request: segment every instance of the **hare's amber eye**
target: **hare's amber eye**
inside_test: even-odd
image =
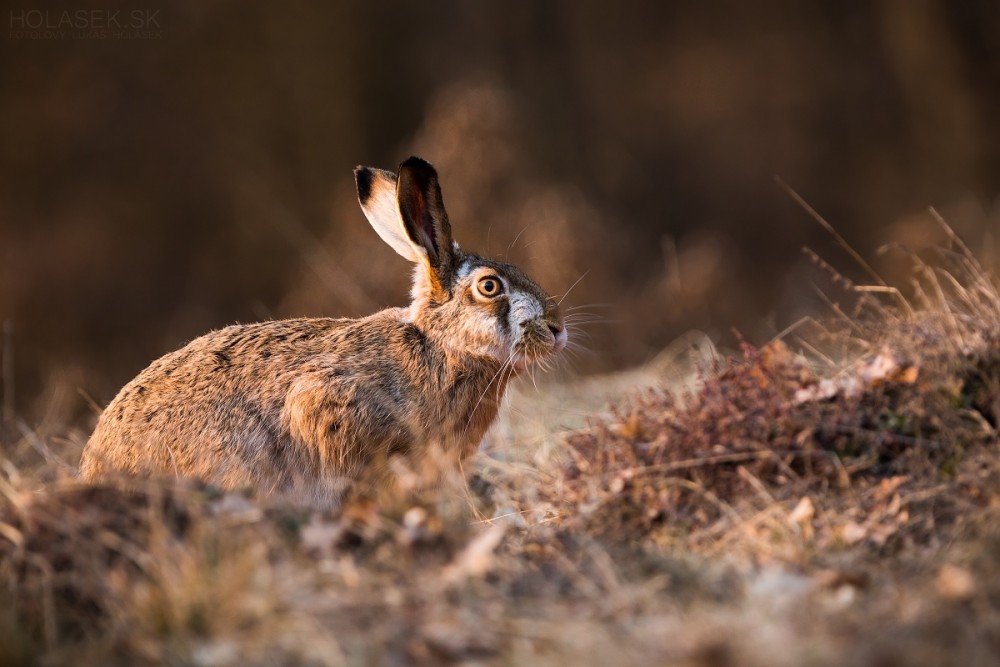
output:
[[[478,281],[477,286],[478,291],[484,296],[489,297],[495,297],[501,294],[503,290],[503,285],[498,277],[490,275],[482,278]]]

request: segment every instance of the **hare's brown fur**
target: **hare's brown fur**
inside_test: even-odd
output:
[[[401,167],[397,189],[405,240],[382,228],[376,197],[387,207],[390,172],[358,174],[361,203],[379,234],[417,264],[411,307],[386,309],[362,319],[307,318],[232,326],[209,333],[154,362],[121,390],[103,413],[84,453],[81,473],[89,481],[116,474],[144,477],[193,476],[225,488],[254,487],[265,493],[285,493],[320,501],[335,501],[350,480],[398,455],[406,456],[433,444],[461,459],[473,453],[496,415],[508,380],[519,367],[512,362],[517,354],[529,361],[559,349],[566,339],[555,302],[515,267],[462,253],[452,239],[432,167],[412,158]],[[487,299],[478,294],[475,281],[484,274],[501,276],[508,298]],[[404,181],[404,174],[417,182],[414,193]],[[414,232],[410,223],[426,225]]]
[[[434,442],[449,450],[471,453],[495,417],[506,379],[497,376],[501,364],[489,359],[473,358],[450,364],[444,360],[448,353],[429,331],[404,320],[405,311],[396,308],[359,320],[331,319],[299,319],[229,327],[204,336],[153,363],[125,387],[105,411],[93,435],[81,468],[84,478],[92,480],[112,471],[140,476],[182,474],[209,480],[225,488],[256,487],[262,490],[336,496],[348,478],[396,453],[405,454],[414,442]],[[398,352],[387,362],[385,350]]]

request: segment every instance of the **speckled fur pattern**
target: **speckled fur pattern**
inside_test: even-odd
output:
[[[460,460],[470,456],[495,418],[509,379],[529,364],[560,351],[567,340],[558,304],[516,267],[463,252],[453,240],[434,169],[420,158],[410,158],[394,173],[362,166],[355,171],[359,200],[373,227],[398,253],[416,264],[410,307],[390,308],[361,319],[304,318],[233,326],[214,331],[157,360],[124,387],[103,412],[82,456],[81,476],[91,482],[114,475],[144,478],[171,476],[193,477],[226,489],[253,488],[264,494],[281,494],[314,502],[335,503],[353,479],[385,466],[393,456],[418,456],[432,445]],[[486,297],[480,287],[494,278],[503,286],[500,295]]]

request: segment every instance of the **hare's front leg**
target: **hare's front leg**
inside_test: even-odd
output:
[[[314,469],[310,471],[298,471],[304,478],[356,477],[375,462],[384,461],[392,454],[409,450],[414,436],[398,416],[400,411],[383,392],[368,387],[351,376],[333,371],[306,373],[293,383],[286,397],[281,416],[282,425],[294,444],[303,448],[306,459]]]

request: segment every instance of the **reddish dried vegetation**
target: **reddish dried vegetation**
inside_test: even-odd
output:
[[[695,395],[680,400],[669,394],[644,395],[617,423],[603,424],[567,437],[574,456],[556,496],[574,498],[589,529],[620,539],[688,533],[692,539],[719,533],[729,522],[762,505],[818,498],[841,514],[850,503],[853,517],[867,517],[887,496],[895,499],[897,512],[917,502],[929,511],[914,512],[907,528],[924,527],[922,539],[930,539],[936,521],[951,518],[970,506],[982,506],[997,478],[982,475],[983,457],[994,458],[995,434],[990,423],[993,415],[973,409],[974,395],[996,384],[1000,376],[971,359],[955,368],[935,368],[916,361],[900,364],[888,348],[876,356],[889,371],[863,381],[830,385],[826,396],[816,370],[778,341],[758,350],[744,345],[743,356],[707,380]],[[991,351],[1000,359],[1000,347]]]

